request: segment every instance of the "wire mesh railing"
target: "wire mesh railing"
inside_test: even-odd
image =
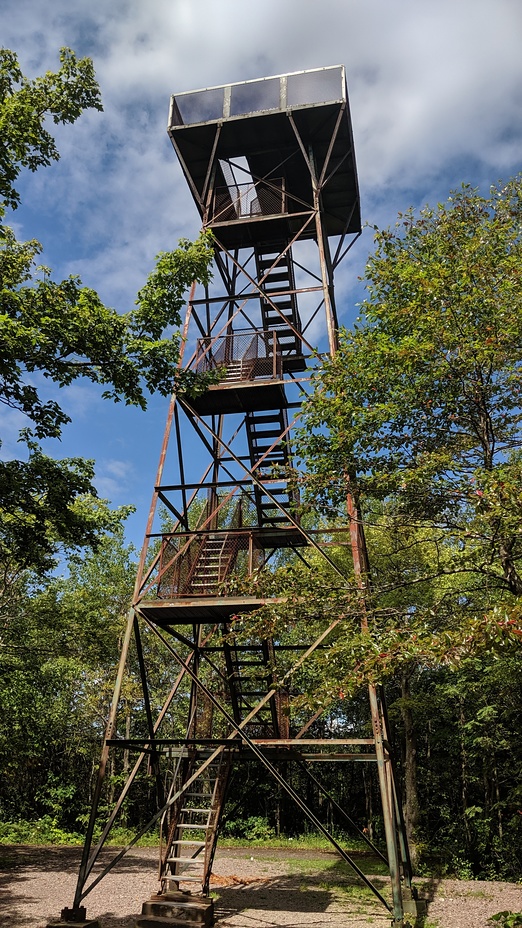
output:
[[[249,578],[262,562],[262,552],[256,542],[255,532],[245,529],[236,529],[195,534],[181,533],[164,537],[162,544],[157,592],[158,599],[174,599],[185,597],[226,595],[233,574],[235,584],[239,578]]]
[[[211,207],[210,222],[226,222],[257,217],[284,214],[287,210],[287,205],[284,178],[276,178],[269,181],[260,181],[217,187],[214,192]]]
[[[215,122],[232,117],[280,111],[285,112],[287,108],[346,101],[346,90],[343,66],[338,65],[270,77],[180,93],[171,97],[170,128],[206,122]]]
[[[208,337],[197,340],[195,364],[198,374],[222,368],[224,382],[243,382],[281,378],[283,371],[282,353],[277,332],[245,331],[221,336],[214,338]]]

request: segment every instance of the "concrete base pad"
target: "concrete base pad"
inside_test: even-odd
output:
[[[410,926],[410,928],[423,928],[427,911],[427,904],[425,900],[418,898],[414,888],[412,892],[404,888],[403,893],[403,904],[404,920],[402,923],[403,926]]]
[[[100,928],[100,922],[96,919],[89,919],[81,921],[60,920],[62,919],[48,922],[46,928]]]
[[[210,928],[214,922],[214,908],[212,899],[205,896],[193,896],[187,893],[179,892],[168,892],[160,895],[153,895],[150,900],[143,904],[141,916],[136,921],[137,928],[175,928],[175,926],[185,926],[185,928]]]

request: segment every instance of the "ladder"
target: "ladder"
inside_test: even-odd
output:
[[[192,884],[191,891],[208,894],[210,877],[227,786],[229,781],[231,764],[230,751],[224,749],[215,761],[208,765],[202,765],[208,752],[194,749],[189,758],[180,756],[180,775],[175,778],[176,787],[183,790],[183,783],[192,780],[188,789],[184,790],[171,815],[167,844],[161,860],[161,877],[162,889],[170,891],[179,889],[180,884]],[[198,776],[198,765],[203,768]]]
[[[291,463],[291,454],[286,440],[281,438],[287,428],[287,416],[285,407],[272,411],[250,412],[246,414],[245,421],[251,465],[259,476],[265,475],[273,478],[274,486],[270,488],[270,497],[257,484],[254,488],[254,495],[259,525],[260,529],[288,527],[292,524],[271,497],[275,497],[287,512],[298,503],[297,494],[286,486],[286,474],[282,473],[281,479],[285,481],[285,486],[277,487],[272,469],[279,466],[284,472]]]
[[[240,724],[254,708],[275,682],[275,654],[274,643],[270,638],[262,641],[255,641],[241,646],[225,641],[224,651],[231,702],[236,722]],[[288,716],[284,711],[287,701],[284,694],[278,690],[244,727],[245,732],[252,738],[262,738],[288,737],[289,725]]]
[[[290,248],[282,255],[285,245],[276,245],[257,245],[254,249],[258,281],[262,281],[260,287],[265,296],[260,299],[263,329],[270,331],[276,329],[282,356],[284,371],[303,370],[305,366],[300,336],[301,324],[297,304],[295,280]]]

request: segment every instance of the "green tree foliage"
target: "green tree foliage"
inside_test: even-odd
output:
[[[92,62],[89,58],[78,59],[71,49],[63,48],[60,53],[60,69],[56,72],[48,72],[32,81],[23,75],[16,55],[13,51],[3,48],[0,52],[0,195],[2,207],[16,208],[20,202],[20,196],[14,185],[23,167],[33,171],[60,158],[54,138],[44,124],[46,118],[51,118],[55,125],[75,122],[85,109],[92,108],[99,110],[103,109]]]
[[[522,754],[518,731],[521,706],[521,662],[517,653],[509,649],[503,654],[489,652],[463,660],[460,666],[451,671],[443,667],[432,669],[418,667],[411,679],[410,707],[416,724],[417,777],[419,809],[418,837],[421,852],[427,857],[432,857],[443,867],[464,877],[519,879],[522,868],[521,846],[522,818],[520,811]],[[389,708],[399,732],[402,732],[403,701],[399,695]]]
[[[411,211],[400,217],[395,229],[376,233],[376,251],[367,264],[369,298],[362,304],[363,318],[352,331],[341,331],[339,351],[315,377],[315,390],[305,409],[300,447],[307,466],[308,491],[325,505],[343,505],[347,475],[363,504],[370,499],[394,499],[399,519],[439,525],[454,539],[455,569],[477,573],[495,587],[518,595],[522,590],[519,568],[521,550],[519,485],[522,474],[520,408],[522,344],[520,338],[522,318],[521,257],[522,179],[516,178],[501,188],[493,188],[488,199],[466,186],[435,209],[425,208],[417,218]]]
[[[121,529],[112,536],[106,536],[95,552],[70,561],[68,574],[50,579],[39,590],[29,583],[19,584],[16,597],[11,597],[2,614],[0,661],[0,751],[2,774],[0,797],[1,817],[5,819],[30,818],[48,814],[70,828],[77,828],[76,817],[85,811],[111,696],[120,643],[133,584],[135,568],[132,549],[123,546]]]
[[[0,461],[0,560],[14,561],[43,573],[50,568],[59,545],[68,548],[94,544],[100,532],[111,528],[114,520],[107,507],[84,504],[88,497],[95,497],[92,462],[79,459],[57,461],[47,457],[38,449],[37,440],[59,437],[69,418],[48,388],[64,388],[80,377],[105,387],[104,397],[145,408],[147,394],[156,391],[168,396],[174,385],[186,390],[195,389],[195,375],[178,372],[181,312],[186,292],[194,279],[207,283],[212,252],[211,236],[203,235],[194,243],[183,240],[175,251],[161,253],[132,310],[123,314],[104,306],[97,294],[75,277],[53,282],[48,269],[36,266],[41,247],[37,241],[19,242],[10,227],[0,226],[0,403],[26,417],[27,425],[19,437],[28,444],[29,460]],[[102,109],[91,59],[78,60],[71,50],[62,49],[60,70],[29,81],[21,72],[16,55],[4,49],[0,54],[0,214],[19,205],[20,198],[14,184],[22,168],[34,170],[59,158],[54,138],[46,126],[51,119],[55,124],[74,122],[86,108]]]
[[[298,447],[306,466],[305,494],[332,519],[344,510],[348,487],[357,499],[365,521],[372,576],[366,603],[368,632],[343,641],[338,637],[329,649],[326,673],[333,693],[333,670],[339,683],[387,680],[397,687],[396,718],[404,736],[404,772],[409,793],[405,810],[411,837],[442,835],[458,859],[461,828],[460,854],[475,873],[507,870],[520,823],[514,806],[521,759],[512,752],[501,777],[501,744],[508,752],[513,719],[501,725],[501,676],[519,659],[522,634],[518,596],[522,593],[520,509],[521,455],[521,257],[522,177],[514,179],[485,198],[466,186],[435,208],[400,215],[395,229],[376,232],[376,250],[367,263],[368,295],[354,329],[340,332],[338,353],[315,375],[315,390],[305,406]],[[436,813],[432,795],[444,795],[445,784],[430,781],[429,763],[423,771],[422,725],[439,728],[431,710],[442,694],[449,667],[464,712],[451,713],[442,741],[454,725],[455,761],[447,768],[449,797]],[[494,680],[489,703],[471,708],[482,675]],[[424,706],[425,689],[435,679],[433,701]],[[495,734],[488,743],[483,733],[485,722]]]
[[[124,544],[122,528],[102,539],[96,550],[70,558],[65,576],[48,578],[36,590],[33,584],[19,585],[17,594],[1,614],[0,681],[0,821],[49,817],[57,826],[79,831],[86,816],[99,761],[100,744],[104,735],[136,571],[136,551]],[[131,650],[122,688],[122,726],[117,735],[124,736],[127,719],[135,731],[146,733],[146,721],[136,653]],[[143,635],[142,642],[147,661],[153,713],[158,713],[171,679],[169,660],[152,635]],[[145,765],[143,778],[124,812],[134,823],[146,820],[151,805]],[[104,798],[110,801],[134,758],[126,751],[112,758]],[[167,719],[175,736],[181,734],[179,708],[173,708]]]

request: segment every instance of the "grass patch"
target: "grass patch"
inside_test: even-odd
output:
[[[71,846],[83,846],[85,836],[77,832],[67,830],[58,825],[56,821],[50,816],[45,816],[34,821],[0,822],[0,845]],[[105,843],[109,846],[118,847],[126,846],[133,838],[136,832],[121,827],[112,829],[109,840]],[[157,834],[148,834],[140,838],[136,846],[141,847],[157,847],[159,843]],[[94,841],[101,835],[101,828],[94,833]]]
[[[229,848],[238,847],[261,847],[279,849],[279,848],[303,850],[325,850],[334,851],[333,845],[321,834],[307,834],[291,837],[257,837],[249,838],[248,836],[235,838],[224,835],[220,840],[220,846]],[[347,853],[358,852],[367,853],[368,849],[365,843],[345,835],[335,835],[336,839],[346,849]]]

